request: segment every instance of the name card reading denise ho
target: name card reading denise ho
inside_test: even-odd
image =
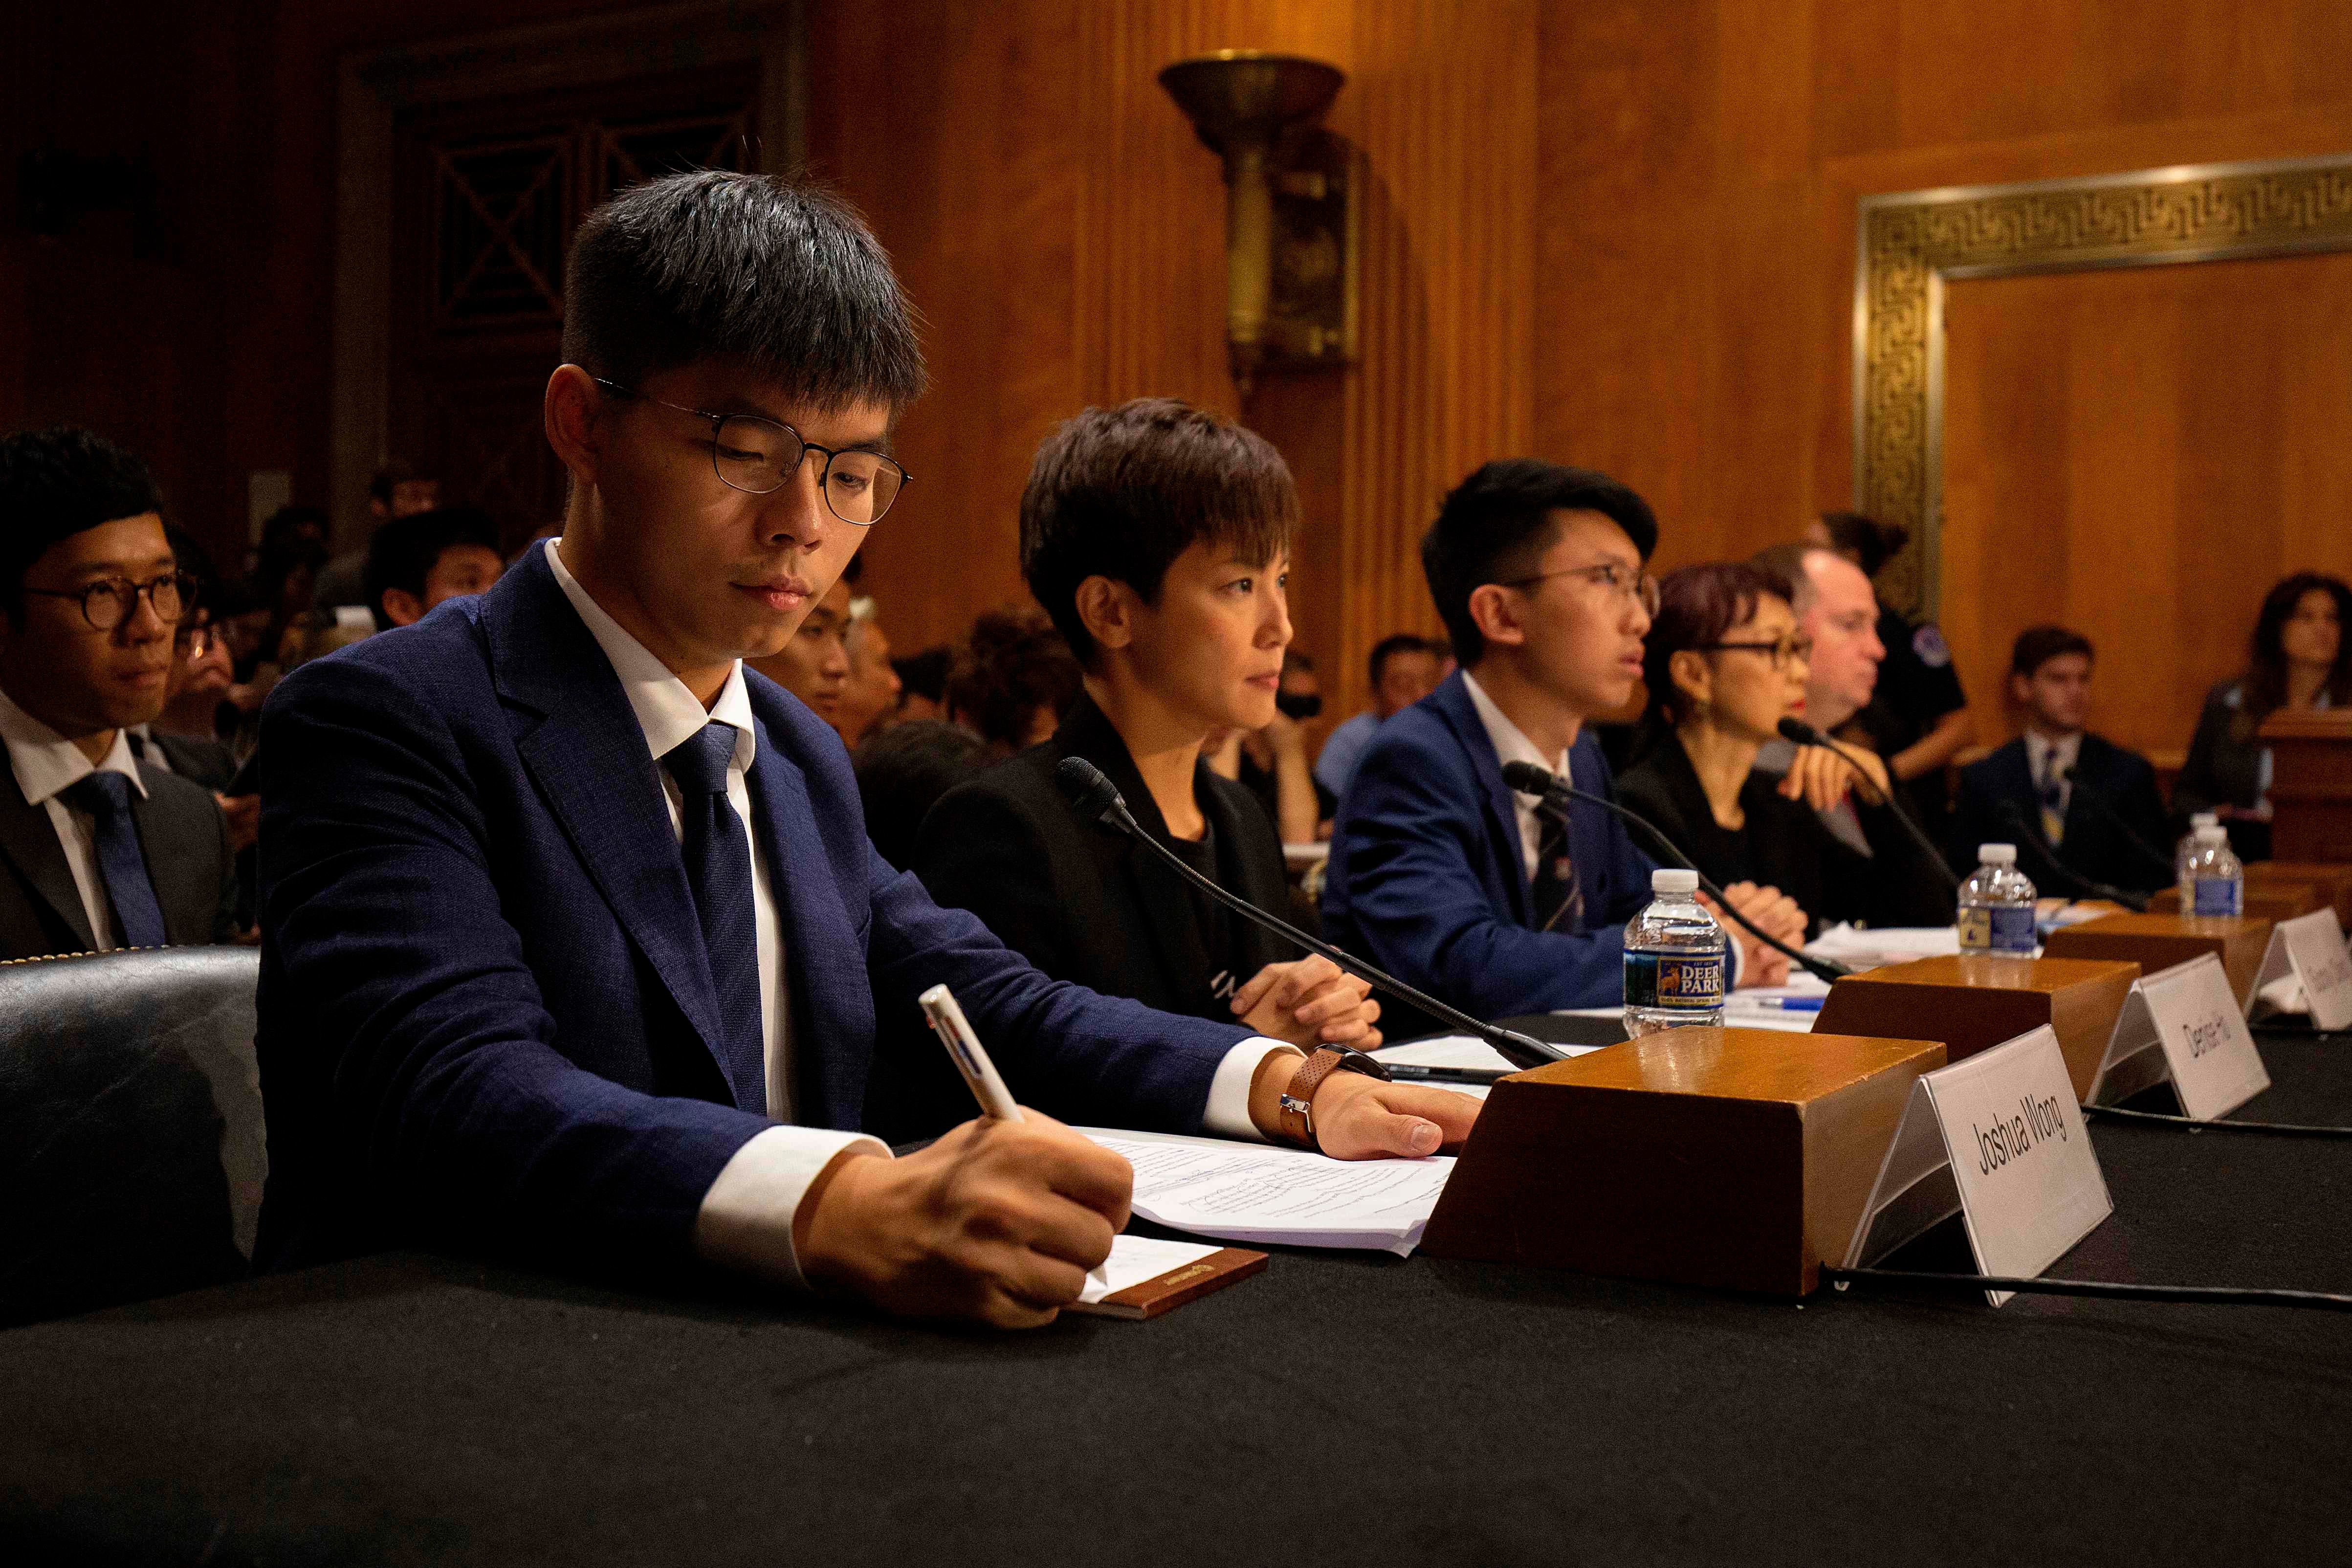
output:
[[[2292,974],[2300,982],[2315,1026],[2325,1031],[2352,1027],[2352,953],[2347,953],[2345,934],[2332,906],[2277,923],[2252,990],[2258,997],[2265,987]]]
[[[1846,1258],[1847,1268],[1871,1266],[1929,1228],[1958,1212],[1980,1271],[1993,1276],[2031,1277],[2040,1273],[2112,1213],[2112,1202],[2084,1127],[2055,1033],[2046,1025],[1917,1079]],[[1987,1290],[1992,1306],[2003,1305],[2012,1292]]]
[[[2271,1085],[2221,958],[2209,952],[2135,983],[2118,1018],[2087,1102],[2113,1104],[2169,1078],[2186,1116],[2203,1121],[2226,1114]]]

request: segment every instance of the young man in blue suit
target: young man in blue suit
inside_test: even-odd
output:
[[[1626,706],[1638,679],[1657,586],[1643,570],[1657,539],[1651,508],[1631,489],[1603,475],[1524,458],[1483,465],[1449,495],[1422,544],[1423,570],[1462,667],[1428,697],[1386,721],[1365,752],[1336,824],[1323,902],[1327,936],[1444,1000],[1485,1018],[1617,1004],[1622,996],[1622,926],[1651,900],[1652,862],[1612,814],[1579,802],[1561,818],[1536,796],[1517,795],[1503,783],[1503,764],[1520,760],[1549,770],[1583,791],[1612,796],[1611,772],[1585,720]],[[1741,910],[1787,942],[1801,941],[1801,914],[1779,891],[1741,883],[1726,889]],[[1729,924],[1740,984],[1777,984],[1786,978],[1787,961]]]
[[[661,179],[621,195],[583,224],[567,271],[564,359],[545,391],[544,428],[572,482],[565,530],[485,593],[296,672],[267,707],[259,1045],[273,1147],[262,1248],[281,1264],[400,1242],[663,1268],[698,1259],[775,1281],[838,1290],[901,1313],[1034,1325],[1071,1300],[1126,1217],[1132,1173],[1055,1117],[1251,1138],[1297,1127],[1280,1101],[1307,1094],[1313,1138],[1341,1157],[1425,1153],[1466,1133],[1475,1102],[1328,1069],[1303,1086],[1297,1052],[1233,1025],[1174,1017],[1045,979],[962,912],[944,911],[871,849],[846,754],[832,729],[740,661],[778,651],[908,481],[888,453],[892,426],[924,382],[911,316],[883,254],[854,215],[820,193],[761,177],[708,172]],[[1031,1112],[1021,1123],[969,1122],[905,1160],[858,1131],[877,1027],[919,1027],[915,996],[947,983]]]
[[[2087,637],[2064,627],[2045,625],[2027,628],[2013,642],[2010,695],[2025,715],[2024,732],[1961,771],[1950,854],[1953,864],[1972,870],[1980,843],[2015,838],[2020,820],[2031,825],[2061,865],[2092,882],[2151,892],[2169,884],[2168,826],[2154,768],[2147,759],[2087,731],[2095,650]],[[2023,868],[2041,876],[2032,849]],[[2063,895],[2076,889],[2056,886],[2043,890]]]

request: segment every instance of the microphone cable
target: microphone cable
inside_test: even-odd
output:
[[[2352,1294],[2284,1289],[2132,1284],[2032,1277],[2012,1277],[1862,1268],[1837,1268],[1823,1263],[1819,1269],[1821,1279],[1843,1293],[1853,1284],[1906,1285],[1971,1294],[1985,1290],[2194,1304],[2275,1306],[2342,1312],[2352,1311]]]
[[[1562,796],[1596,805],[1643,829],[1664,850],[1667,859],[1698,876],[1701,886],[1727,913],[1758,939],[1819,978],[1830,983],[1855,973],[1837,962],[1813,957],[1767,933],[1732,906],[1722,888],[1697,869],[1694,862],[1651,821],[1613,800],[1568,785],[1549,771],[1528,762],[1506,763],[1502,770],[1507,785],[1519,793],[1540,796]]]
[[[2116,902],[2135,912],[2146,912],[2148,897],[2098,882],[2064,865],[2016,801],[2000,802],[1996,813],[2021,844],[2032,850],[2036,858],[2055,879],[2088,897]]]
[[[1885,804],[1937,873],[1956,894],[1961,882],[1946,860],[1943,853],[1902,805],[1891,776]],[[1812,745],[1824,748],[1846,763],[1864,782],[1870,782],[1868,772],[1849,749],[1813,726],[1793,717],[1782,717],[1776,727],[1780,735],[1797,745]]]
[[[2094,1116],[2187,1128],[2193,1132],[2208,1130],[2315,1138],[2352,1137],[2352,1126],[2338,1126],[2267,1122],[2219,1118],[2202,1121],[2186,1116],[2126,1109],[2122,1107],[2085,1104],[2080,1108],[2086,1117]]]

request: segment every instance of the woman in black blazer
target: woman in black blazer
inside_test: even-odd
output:
[[[1778,889],[1805,910],[1811,930],[1848,920],[1873,925],[1944,925],[1952,914],[1941,881],[1882,803],[1873,806],[1855,795],[1855,807],[1871,843],[1888,847],[1879,858],[1863,856],[1840,841],[1804,802],[1783,797],[1771,777],[1753,772],[1753,760],[1783,716],[1802,716],[1810,648],[1769,574],[1747,563],[1715,563],[1681,569],[1662,581],[1660,607],[1645,640],[1644,674],[1649,695],[1643,747],[1616,786],[1625,805],[1653,821],[1720,886],[1744,880]]]
[[[1290,629],[1284,577],[1297,500],[1283,460],[1260,437],[1181,405],[1160,400],[1087,412],[1057,431],[1040,452],[1022,508],[1023,566],[1032,590],[1067,638],[1085,672],[1085,693],[1048,742],[1005,761],[945,795],[925,818],[910,866],[938,902],[971,910],[1001,940],[1050,975],[1176,1013],[1231,1021],[1289,1044],[1378,1045],[1378,1008],[1363,983],[1235,915],[1191,886],[1143,846],[1072,810],[1055,781],[1066,757],[1088,760],[1118,788],[1140,826],[1204,875],[1266,911],[1295,921],[1280,843],[1262,807],[1243,785],[1215,774],[1200,756],[1212,734],[1270,722]],[[943,1072],[920,1071],[950,1101],[963,1091]]]

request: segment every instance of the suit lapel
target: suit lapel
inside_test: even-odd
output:
[[[502,698],[544,716],[520,735],[517,751],[569,837],[584,868],[724,1073],[715,992],[677,838],[670,823],[663,786],[636,717],[606,657],[556,584],[541,551],[534,548],[487,598],[479,620],[490,642],[493,676]]]
[[[1480,786],[1490,847],[1499,863],[1517,921],[1530,924],[1533,897],[1518,826],[1515,798],[1502,778],[1500,761],[1458,670],[1426,699],[1448,725],[1469,757]]]
[[[72,873],[47,806],[28,805],[12,775],[0,794],[0,849],[84,952],[92,951],[97,943]]]
[[[1181,1010],[1191,1011],[1210,979],[1208,950],[1190,912],[1191,890],[1181,879],[1146,847],[1119,836],[1112,843],[1112,830],[1097,826],[1093,831],[1102,838],[1143,916],[1142,923],[1161,969],[1167,994]],[[1089,698],[1082,695],[1056,733],[1055,743],[1066,755],[1079,756],[1099,767],[1126,801],[1140,829],[1164,840],[1169,837],[1164,816],[1142,778],[1122,737]]]
[[[757,753],[747,784],[778,910],[791,1006],[796,1120],[802,1124],[854,1131],[862,1114],[875,1029],[873,997],[864,954],[827,856],[803,772],[776,743],[770,727],[754,717]]]

